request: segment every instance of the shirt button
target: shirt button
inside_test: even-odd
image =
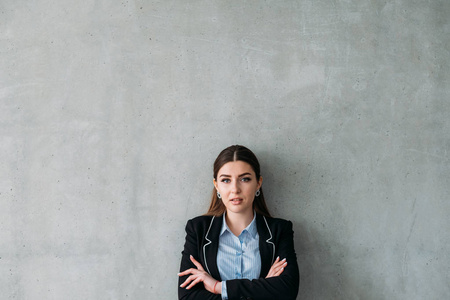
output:
[[[240,252],[236,252],[237,257],[238,256],[241,256],[242,253]]]

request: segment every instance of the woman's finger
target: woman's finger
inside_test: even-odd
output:
[[[204,270],[201,264],[195,260],[193,256],[191,254],[190,259],[197,268],[199,270],[204,271]]]
[[[182,276],[190,274],[194,274],[194,273],[199,270],[192,268],[191,268],[189,269],[188,269],[182,272],[178,273],[178,276]]]
[[[275,264],[272,266],[274,270],[277,270],[283,266],[286,262],[287,261],[283,260],[281,261],[276,264]]]
[[[284,267],[286,267],[287,263],[285,257],[284,259],[280,261],[278,256],[274,263],[271,267],[266,277],[267,278],[278,276],[284,271]]]
[[[278,264],[280,259],[279,256],[278,256],[274,262],[271,267],[271,269]]]
[[[180,286],[180,287],[184,287],[188,284],[197,277],[194,275],[192,275],[188,277]]]
[[[287,262],[285,262],[275,268],[275,272],[277,273],[282,269],[287,266]]]
[[[281,261],[277,264],[276,269],[278,269],[285,266],[286,264],[287,266],[287,262],[284,260],[282,261]]]
[[[284,270],[284,269],[287,265],[287,263],[284,263],[283,266],[276,271],[274,276],[278,276],[282,274]]]
[[[272,264],[275,266],[279,266],[285,263],[286,261],[285,257],[284,259],[281,260],[276,263]]]
[[[280,268],[285,262],[285,259],[282,260],[274,263],[271,267],[272,270],[276,270]]]
[[[268,278],[274,276],[275,272],[272,268],[267,275],[266,278]]]
[[[188,289],[189,289],[196,285],[198,283],[202,281],[200,277],[199,277],[193,281],[188,287],[185,288]]]
[[[274,277],[281,275],[281,274],[284,270],[284,268],[280,268],[274,275]]]

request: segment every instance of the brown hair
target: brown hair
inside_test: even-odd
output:
[[[214,163],[213,170],[213,176],[216,181],[218,173],[222,166],[229,162],[236,161],[242,161],[248,163],[254,171],[256,176],[256,180],[259,180],[261,176],[259,163],[253,152],[249,149],[240,145],[234,145],[225,149],[219,154]],[[220,216],[227,210],[223,203],[222,200],[217,197],[217,191],[215,187],[213,189],[211,202],[208,211],[206,215]],[[260,191],[260,195],[255,197],[253,204],[253,209],[259,214],[270,217],[270,214],[266,205],[262,188],[261,186]]]

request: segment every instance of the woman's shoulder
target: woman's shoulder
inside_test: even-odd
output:
[[[278,218],[274,217],[263,216],[263,217],[266,221],[269,227],[276,227],[280,226],[281,227],[292,226],[292,222],[288,220],[282,218]]]
[[[219,218],[219,217],[208,215],[201,215],[188,220],[188,223],[190,223],[195,226],[208,225],[209,225],[214,218]]]

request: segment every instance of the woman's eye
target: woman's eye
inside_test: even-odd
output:
[[[222,182],[227,183],[231,182],[230,181],[230,179],[222,179]]]
[[[246,182],[250,181],[251,179],[252,178],[245,177],[241,179],[241,181]]]

